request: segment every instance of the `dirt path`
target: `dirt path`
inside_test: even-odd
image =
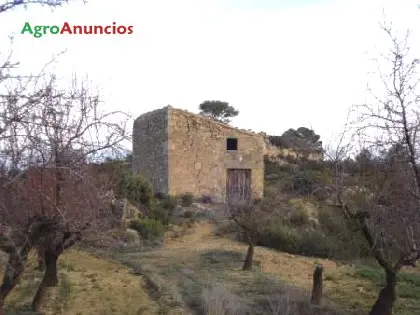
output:
[[[257,247],[255,253],[255,260],[259,261],[262,271],[278,275],[285,280],[292,281],[294,285],[307,289],[311,288],[313,268],[318,263],[322,263],[325,269],[332,273],[337,272],[338,268],[337,264],[333,261],[324,259],[317,259],[297,256],[261,247]],[[245,254],[246,250],[246,245],[214,235],[214,224],[210,222],[200,222],[195,225],[188,234],[178,238],[166,240],[162,252],[172,253],[176,255],[174,251],[182,251],[189,256],[190,252],[200,252],[222,248],[229,251],[241,252]],[[187,250],[188,254],[183,251]]]
[[[188,233],[176,238],[166,238],[163,247],[156,250],[139,253],[131,253],[129,258],[146,268],[157,283],[156,287],[165,287],[164,292],[172,292],[174,296],[178,296],[179,305],[187,305],[197,303],[197,294],[206,284],[207,279],[213,282],[221,283],[230,290],[242,295],[249,301],[260,298],[266,294],[264,290],[276,285],[273,281],[293,286],[309,294],[312,286],[312,274],[316,265],[321,263],[324,267],[324,293],[326,298],[343,306],[347,310],[352,310],[361,314],[366,313],[378,295],[378,288],[370,281],[355,275],[356,270],[347,265],[337,263],[327,259],[313,258],[293,255],[262,247],[256,247],[254,261],[256,267],[252,273],[242,271],[241,266],[247,250],[247,245],[214,234],[214,223],[207,221],[201,221],[192,226]],[[400,298],[398,302],[400,311],[407,302],[414,303],[412,299],[410,301]],[[260,275],[267,278],[261,283]],[[174,314],[191,314],[187,312]],[[255,314],[268,314],[259,312]],[[399,312],[395,314],[405,314]]]
[[[167,250],[182,248],[190,248],[191,245],[202,245],[207,243],[214,238],[213,232],[214,228],[214,224],[207,221],[197,223],[189,230],[187,234],[177,238],[173,238],[165,239],[164,249],[169,249]]]

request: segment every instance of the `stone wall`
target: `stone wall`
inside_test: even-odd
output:
[[[277,163],[280,165],[287,164],[291,161],[297,161],[304,159],[311,161],[322,161],[323,159],[322,143],[318,144],[312,148],[310,145],[306,146],[305,150],[301,150],[298,148],[294,148],[280,147],[275,145],[271,143],[268,136],[263,133],[260,134],[264,137],[264,155],[269,161]]]
[[[302,159],[305,159],[311,161],[323,161],[323,152],[299,152],[298,150],[283,148],[279,148],[270,144],[266,144],[264,152],[265,157],[272,162],[276,162],[280,165],[289,163],[290,160],[294,160],[297,162]]]
[[[132,164],[133,172],[141,174],[150,181],[154,188],[155,192],[168,193],[168,108],[166,107],[142,115],[134,121],[133,130],[133,157]]]
[[[225,201],[226,195],[227,168],[245,168],[252,169],[252,189],[254,197],[262,197],[264,181],[264,163],[263,158],[264,142],[262,136],[237,129],[225,124],[215,122],[208,118],[169,107],[169,123],[169,194],[179,194],[189,192],[197,196],[208,195],[219,201]],[[238,139],[238,151],[226,151],[226,137],[234,137]]]

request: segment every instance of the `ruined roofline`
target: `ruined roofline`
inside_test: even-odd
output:
[[[151,110],[153,111],[146,112],[137,117],[134,121],[134,123],[138,120],[154,114],[165,110],[169,112],[169,110],[193,117],[199,120],[201,119],[209,122],[215,125],[218,125],[226,129],[229,129],[247,135],[259,137],[263,139],[264,137],[259,133],[249,131],[231,126],[231,125],[217,121],[209,117],[204,116],[200,114],[193,113],[186,110],[178,109],[180,108],[175,108],[170,105],[169,105],[162,108]]]
[[[152,110],[144,113],[140,115],[136,118],[134,119],[134,123],[138,120],[145,117],[149,116],[153,116],[152,115],[157,113],[160,112],[167,110],[170,107],[168,106],[161,108]]]
[[[193,113],[186,110],[184,110],[173,107],[169,105],[163,108],[170,110],[184,114],[188,115],[195,118],[200,119],[206,120],[213,124],[218,125],[224,128],[233,130],[237,132],[252,136],[263,138],[259,133],[252,132],[238,128],[232,126],[226,123],[223,123],[215,120],[209,117],[204,116],[200,114]]]

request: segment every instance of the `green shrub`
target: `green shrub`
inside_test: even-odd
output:
[[[295,157],[292,155],[288,155],[284,157],[286,161],[290,164],[297,164],[297,160],[296,157]]]
[[[161,222],[158,220],[150,218],[147,218],[143,219],[135,219],[130,221],[129,226],[131,229],[135,230],[139,233],[142,238],[146,239],[150,239],[159,238],[164,236],[164,228]]]
[[[212,196],[204,195],[203,195],[200,200],[203,203],[207,204],[211,204],[213,201],[211,197]]]
[[[307,169],[302,169],[295,173],[292,177],[293,190],[301,194],[306,195],[310,194],[315,191],[315,189],[324,187],[332,183],[332,177],[329,171],[323,171]]]
[[[330,207],[321,207],[322,203],[308,202],[301,198],[288,199],[287,205],[283,201],[275,205],[278,209],[279,215],[271,218],[269,224],[265,230],[258,235],[258,245],[264,246],[293,254],[310,256],[342,260],[350,260],[371,257],[371,253],[368,245],[363,235],[354,222],[349,221],[342,211],[338,209]],[[220,227],[218,233],[221,234],[227,233]],[[285,212],[280,208],[285,207]],[[229,230],[229,232],[234,232],[234,230]]]
[[[278,222],[271,222],[269,228],[263,233],[259,236],[258,245],[276,249],[291,253],[298,253],[298,248],[299,236],[294,230],[289,227]]]
[[[345,223],[345,219],[344,216],[333,209],[325,209],[323,208],[319,210],[318,219],[320,223],[322,228],[326,233],[331,234],[335,234],[337,235],[343,232],[343,230],[347,230],[347,227]]]
[[[301,194],[311,194],[317,186],[319,179],[322,175],[322,173],[315,171],[306,170],[304,171],[300,171],[293,175],[292,179],[293,181],[293,189],[297,192]]]
[[[287,175],[293,174],[296,170],[296,165],[290,164],[283,164],[278,166],[278,171],[279,169],[280,174],[289,174]]]
[[[267,230],[259,236],[259,240],[258,245],[276,249],[288,253],[314,257],[327,258],[347,258],[348,247],[353,245],[350,240],[347,244],[345,244],[334,236],[326,235],[320,231],[306,230],[290,227],[280,220],[273,220]]]
[[[293,254],[315,257],[328,258],[330,257],[330,249],[327,240],[321,234],[314,232],[309,232],[299,233],[298,231],[291,229],[280,229],[270,233],[264,238],[262,240],[262,245],[272,247],[279,250]],[[264,242],[268,242],[268,244],[264,244]]]
[[[155,199],[150,203],[147,211],[147,215],[148,217],[159,221],[165,226],[169,223],[170,219],[170,215],[162,206],[160,200]]]
[[[320,202],[325,202],[329,198],[331,194],[330,191],[323,187],[320,187],[316,189],[312,192],[312,195],[315,199],[316,200]]]
[[[174,215],[174,211],[178,204],[178,200],[174,197],[169,195],[162,199],[155,199],[150,202],[148,209],[148,215],[149,217],[159,221],[166,227],[171,221]]]
[[[324,235],[318,232],[312,232],[314,231],[308,232],[308,231],[302,233],[300,237],[299,243],[298,250],[297,254],[314,257],[331,258],[332,247],[331,239]]]
[[[309,222],[309,217],[307,213],[299,209],[297,209],[293,212],[292,213],[290,219],[290,223],[295,226],[303,226],[308,224]]]
[[[363,258],[371,257],[371,253],[369,246],[360,230],[358,230],[356,222],[350,221],[341,211],[337,211],[337,209],[331,208],[326,209],[320,208],[318,217],[322,231],[328,238],[332,239],[331,244],[331,254],[334,258],[343,259]]]
[[[178,198],[174,196],[169,195],[160,201],[161,206],[166,210],[173,212],[177,206],[178,204]]]
[[[329,172],[324,162],[322,161],[306,160],[308,161],[302,162],[300,164],[300,168],[303,170],[307,170],[318,171],[323,173],[325,172]]]
[[[185,193],[180,196],[182,206],[186,207],[191,206],[194,200],[194,198],[193,194],[189,193]]]
[[[153,198],[153,190],[152,186],[146,179],[139,175],[133,174],[131,172],[127,172],[122,174],[119,180],[117,187],[117,198],[125,198],[131,203],[135,205],[141,204],[146,205],[150,203]]]
[[[194,214],[192,211],[188,210],[186,211],[185,211],[183,215],[185,219],[191,218],[195,215]]]
[[[286,218],[284,218],[284,223],[291,225],[293,227],[302,227],[307,226],[310,222],[311,217],[310,213],[315,213],[314,206],[312,203],[306,202],[301,198],[293,198],[288,200],[287,207],[291,209],[290,215]]]
[[[286,175],[290,176],[291,174],[295,173],[298,166],[295,164],[288,164],[290,163],[280,164],[276,161],[272,161],[266,157],[264,159],[264,171],[265,175],[271,174],[275,174],[280,175],[282,178]],[[284,156],[280,155],[277,157],[284,160],[285,158]]]
[[[160,192],[155,192],[154,194],[154,198],[160,200],[162,200],[166,198],[167,196],[167,194]]]

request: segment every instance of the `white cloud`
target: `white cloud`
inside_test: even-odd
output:
[[[55,53],[67,47],[68,53],[60,59],[55,68],[63,75],[75,70],[78,74],[88,73],[90,78],[102,88],[107,107],[128,110],[136,115],[168,104],[196,112],[199,103],[207,99],[218,99],[230,102],[241,111],[234,124],[244,128],[278,134],[291,127],[312,126],[326,141],[332,132],[340,132],[348,108],[353,103],[363,101],[369,64],[367,58],[383,47],[378,26],[384,6],[393,14],[389,17],[399,25],[416,29],[420,21],[420,12],[414,1],[335,1],[305,6],[270,9],[246,9],[233,6],[235,2],[219,0],[205,0],[111,1],[92,0],[86,5],[75,3],[51,13],[48,9],[31,8],[2,15],[0,47],[7,47],[6,36],[16,31],[16,56],[29,69],[39,69]],[[18,34],[26,20],[32,24],[59,25],[65,21],[76,24],[134,24],[135,34],[125,36],[46,36],[38,39]]]

